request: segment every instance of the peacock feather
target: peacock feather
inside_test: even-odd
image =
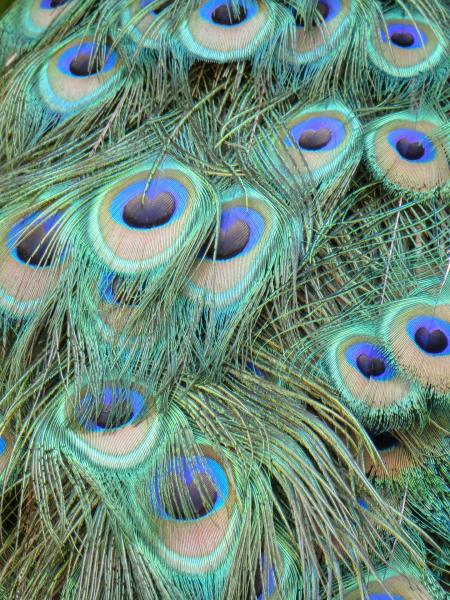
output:
[[[9,0],[0,5],[0,599],[26,600],[444,600],[449,594],[450,532],[450,277],[449,10],[441,0]]]

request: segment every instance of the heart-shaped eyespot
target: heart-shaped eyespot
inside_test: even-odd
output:
[[[247,18],[247,12],[244,6],[239,6],[238,10],[229,3],[224,3],[216,8],[213,12],[211,16],[213,22],[219,25],[226,26],[231,26],[236,25],[241,23]]]
[[[391,42],[397,46],[404,48],[407,48],[413,45],[414,41],[414,37],[411,33],[405,32],[396,32],[391,34],[390,38]]]
[[[438,354],[442,352],[447,348],[449,341],[446,334],[441,329],[436,329],[432,331],[425,327],[419,327],[415,333],[414,338],[417,344],[424,352],[432,354]]]
[[[244,250],[250,238],[250,227],[244,220],[237,220],[226,228],[221,228],[219,235],[217,246],[216,259],[221,260],[232,258],[236,256]],[[206,254],[207,258],[214,258],[214,245],[211,243]]]
[[[218,497],[218,492],[210,476],[205,473],[203,474],[197,473],[191,481],[184,481],[177,477],[171,477],[171,488],[167,482],[165,495],[171,495],[171,498],[166,501],[164,508],[166,513],[170,516],[178,520],[185,520],[193,518],[200,518],[208,514],[213,509]]]
[[[418,160],[424,156],[425,152],[424,146],[419,142],[410,142],[404,138],[402,138],[396,143],[396,147],[399,153],[404,159],[412,161],[414,160]]]
[[[168,223],[175,210],[175,198],[170,192],[162,192],[154,198],[149,198],[145,196],[138,195],[130,200],[125,206],[123,210],[123,220],[129,226],[134,228],[147,229]]]
[[[329,142],[331,138],[331,133],[329,129],[325,128],[322,128],[317,130],[309,129],[303,132],[300,137],[298,141],[299,146],[304,149],[312,151],[314,150],[318,150],[326,146]]]
[[[372,377],[376,377],[381,375],[385,372],[386,368],[385,362],[382,359],[374,357],[375,358],[370,357],[365,354],[360,354],[357,358],[356,362],[359,369],[364,376],[368,378]]]

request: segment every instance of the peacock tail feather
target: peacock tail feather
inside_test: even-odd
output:
[[[0,598],[20,600],[445,600],[450,590],[449,411],[450,389],[450,219],[448,5],[440,0],[16,0],[0,3],[0,405]]]

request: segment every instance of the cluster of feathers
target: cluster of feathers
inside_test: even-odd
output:
[[[450,275],[449,10],[442,0],[15,0],[0,20],[0,599],[26,600],[445,600],[450,590]]]

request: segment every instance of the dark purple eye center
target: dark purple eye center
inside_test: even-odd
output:
[[[50,266],[53,260],[53,254],[51,241],[53,236],[52,231],[45,231],[44,223],[40,225],[31,226],[29,232],[21,235],[20,240],[16,247],[16,252],[17,256],[22,262],[36,266]]]
[[[323,1],[318,1],[316,8],[316,12],[319,13],[320,17],[315,14],[313,18],[312,25],[315,26],[321,25],[327,18],[329,15],[330,9],[327,3]],[[296,12],[295,12],[295,19],[297,27],[305,27],[304,17]]]
[[[173,195],[168,192],[162,192],[154,198],[149,198],[140,194],[128,201],[123,210],[123,220],[130,227],[142,229],[147,229],[165,224],[169,221],[175,211],[175,199]]]
[[[208,514],[213,509],[218,497],[218,492],[211,478],[206,474],[197,473],[189,483],[182,481],[177,477],[171,477],[169,482],[165,486],[163,502],[165,512],[172,517],[178,520],[185,520],[202,517]]]
[[[396,148],[399,153],[404,159],[412,161],[414,160],[418,160],[424,156],[425,152],[424,146],[419,142],[411,142],[404,138],[401,138],[396,144]]]
[[[69,69],[72,74],[79,77],[85,77],[94,75],[101,71],[103,67],[104,61],[100,56],[96,55],[95,56],[89,52],[84,52],[77,55],[70,63]]]
[[[405,32],[395,32],[390,35],[391,42],[397,46],[404,48],[411,47],[414,43],[414,37],[411,33]]]
[[[97,415],[95,421],[96,425],[104,429],[112,429],[124,426],[127,423],[133,418],[133,408],[130,402],[122,400],[112,403],[104,403],[100,411]]]
[[[205,256],[212,259],[214,257],[219,260],[223,260],[232,258],[240,254],[245,248],[250,238],[250,227],[244,220],[237,220],[228,227],[220,229],[219,236],[217,243],[217,250],[214,255],[214,243],[210,241]]]
[[[445,333],[439,329],[432,331],[425,327],[420,327],[415,333],[414,338],[418,346],[424,351],[431,354],[436,354],[440,353],[446,349],[449,343],[449,341]]]
[[[230,4],[232,3],[224,3],[216,8],[213,12],[211,16],[213,22],[219,25],[226,26],[231,26],[239,24],[243,22],[247,17],[247,11],[245,7],[241,6],[237,9]]]
[[[374,445],[379,452],[390,450],[396,447],[400,444],[399,440],[389,432],[379,433],[375,434],[369,433],[371,439]]]
[[[173,4],[173,0],[167,0],[167,1],[159,5],[159,7],[154,9],[153,10],[152,12],[156,13],[154,14],[159,14],[165,10]]]
[[[358,368],[363,375],[367,378],[380,376],[385,372],[386,368],[385,362],[380,358],[374,357],[370,357],[363,353],[358,356],[356,362]]]
[[[331,138],[331,133],[329,129],[325,128],[321,128],[316,130],[312,129],[305,130],[300,136],[298,142],[299,146],[304,149],[309,151],[318,150],[326,146],[330,142]]]
[[[50,3],[50,7],[52,8],[56,8],[62,6],[71,0],[51,0]]]

